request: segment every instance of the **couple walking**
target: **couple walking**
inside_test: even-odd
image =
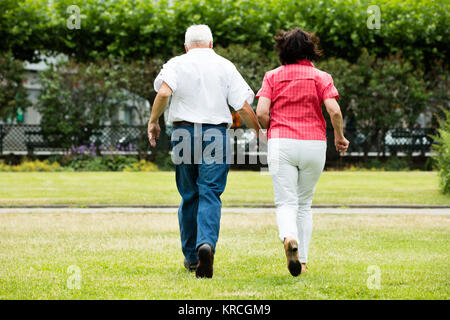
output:
[[[325,122],[321,108],[324,103],[334,128],[335,144],[337,152],[346,152],[349,143],[343,135],[343,119],[337,100],[339,96],[330,75],[315,68],[311,61],[317,60],[321,54],[317,47],[318,39],[313,35],[296,28],[275,37],[277,51],[282,66],[265,73],[261,88],[256,95],[258,99],[256,115],[250,106],[255,96],[253,92],[232,63],[214,52],[211,29],[205,25],[195,25],[188,28],[185,35],[185,54],[171,59],[164,66],[153,83],[157,92],[148,125],[148,134],[151,146],[155,146],[160,132],[158,122],[171,98],[168,120],[173,123],[172,147],[176,171],[176,184],[182,199],[178,212],[182,251],[185,257],[184,265],[188,270],[196,272],[196,276],[211,278],[213,274],[214,255],[220,227],[221,207],[220,197],[225,188],[230,161],[228,126],[233,122],[229,106],[237,111],[247,126],[257,131],[260,139],[268,139],[268,163],[273,185],[279,236],[284,246],[289,271],[294,277],[307,270],[308,251],[312,230],[312,217],[311,206],[315,187],[324,167],[326,154],[326,139]],[[260,126],[267,128],[267,137]]]

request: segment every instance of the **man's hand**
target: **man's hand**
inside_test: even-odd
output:
[[[151,146],[154,147],[156,146],[156,139],[159,139],[160,133],[160,127],[158,122],[160,117],[163,113],[169,101],[172,91],[170,87],[164,82],[163,82],[155,98],[151,112],[150,119],[148,123],[148,136]]]
[[[148,136],[151,146],[154,147],[156,146],[156,139],[159,139],[160,133],[160,127],[158,122],[153,122],[149,121],[148,124]]]
[[[335,142],[336,150],[341,153],[345,153],[347,150],[349,145],[349,141],[344,137],[341,137],[335,136]]]

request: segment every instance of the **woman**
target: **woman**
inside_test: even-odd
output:
[[[321,54],[318,48],[318,38],[314,35],[295,28],[275,37],[276,43],[275,48],[283,65],[266,73],[261,88],[257,94],[258,101],[257,116],[263,126],[268,129],[268,157],[269,171],[272,177],[279,235],[284,246],[290,273],[295,277],[307,270],[308,252],[312,229],[312,215],[311,206],[316,184],[323,170],[326,156],[326,125],[321,108],[324,103],[334,128],[336,150],[343,153],[348,149],[349,141],[343,136],[343,118],[337,100],[339,96],[330,75],[314,67],[311,61],[317,60]]]

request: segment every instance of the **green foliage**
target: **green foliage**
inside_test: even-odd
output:
[[[125,172],[136,172],[140,171],[145,172],[154,172],[159,170],[158,166],[154,163],[143,159],[138,162],[135,162],[130,165],[128,165],[122,170]]]
[[[391,157],[385,162],[384,167],[387,171],[405,171],[410,169],[410,164],[409,166],[408,160],[401,158],[395,157]]]
[[[128,61],[125,59],[113,59],[114,63],[118,67],[117,78],[122,88],[140,97],[145,98],[151,105],[156,95],[153,87],[153,83],[163,64],[163,60],[156,58],[146,58],[140,60]],[[139,158],[143,158],[146,151],[150,148],[153,153],[160,152],[168,153],[169,145],[169,138],[166,131],[166,124],[163,117],[160,117],[159,122],[161,130],[158,145],[154,148],[150,147],[147,136],[147,124],[150,114],[150,109],[133,101],[132,107],[135,115],[136,115],[140,124],[143,125],[140,131],[140,135],[138,147]]]
[[[158,166],[159,170],[166,171],[173,171],[175,167],[174,165],[171,157],[167,152],[157,151],[155,155],[154,161],[157,166]]]
[[[9,0],[2,0],[0,3],[0,40],[0,51],[12,51],[15,58],[23,60],[29,60],[33,58],[37,58],[36,53],[37,50],[53,49],[53,46],[48,46],[56,37],[55,31],[51,22],[51,10],[46,1],[41,1],[25,0],[21,1]]]
[[[0,120],[7,121],[13,121],[16,117],[17,112],[19,108],[23,111],[30,105],[30,103],[27,98],[26,90],[23,85],[24,77],[24,69],[23,62],[19,60],[15,60],[10,52],[0,54]]]
[[[382,171],[405,171],[410,170],[410,165],[407,159],[400,158],[396,157],[390,157],[386,161],[382,161],[378,159],[370,159],[356,166],[352,166],[348,169],[351,171],[361,170]]]
[[[97,171],[113,171],[136,172],[140,171],[145,172],[154,172],[160,170],[156,164],[145,160],[139,160],[134,157],[120,156],[114,155],[110,156],[96,157],[91,156],[75,157],[67,154],[66,156],[43,160],[35,160],[25,159],[18,164],[14,165],[5,163],[3,160],[0,160],[0,172],[49,172],[72,171],[84,171],[88,172]]]
[[[438,131],[439,135],[433,137],[435,142],[433,148],[436,153],[434,157],[436,166],[439,171],[440,181],[441,186],[443,194],[450,194],[450,110],[444,110],[445,115],[445,119],[439,119],[440,127]]]
[[[405,60],[399,55],[380,58],[370,55],[365,50],[354,65],[342,59],[330,59],[318,64],[319,68],[331,74],[342,99],[339,102],[344,115],[348,117],[354,116],[359,128],[366,138],[365,149],[366,154],[371,146],[378,143],[383,143],[382,138],[389,129],[401,126],[413,127],[420,113],[424,111],[430,95],[427,91],[427,85],[422,70],[414,68],[412,64]]]
[[[428,90],[432,93],[428,99],[428,103],[432,110],[437,116],[433,121],[435,121],[440,118],[445,118],[444,110],[450,110],[450,79],[448,70],[448,66],[442,61],[437,61],[430,71],[425,75],[427,80]],[[433,125],[438,125],[438,123],[433,123]]]
[[[278,29],[286,29],[296,26],[318,33],[327,57],[339,57],[355,61],[364,47],[377,56],[385,56],[402,51],[404,56],[413,63],[431,62],[437,58],[445,59],[448,55],[448,50],[450,3],[445,0],[345,0],[316,1],[312,0],[173,0],[171,6],[168,0],[153,1],[127,0],[62,0],[56,1],[42,0],[2,0],[0,4],[0,51],[13,50],[15,57],[26,58],[34,57],[35,50],[50,50],[76,56],[79,60],[90,60],[111,55],[131,59],[153,56],[168,57],[182,52],[185,29],[192,24],[204,23],[211,26],[216,44],[226,47],[233,43],[248,44],[253,43],[258,44],[267,52],[273,49],[273,36]],[[67,7],[74,4],[81,8],[81,30],[69,30],[66,25],[69,15],[66,11]],[[378,5],[381,11],[381,28],[372,30],[367,28],[368,10],[369,5]]]
[[[126,167],[131,166],[139,160],[134,158],[122,157],[118,156],[116,157],[96,157],[81,159],[73,159],[68,162],[67,166],[71,168],[75,171],[123,171]]]
[[[92,144],[88,147],[86,146],[72,147],[68,153],[55,159],[65,167],[75,171],[141,171],[147,164],[145,160],[141,163],[136,157],[119,155],[115,150],[109,150],[109,155],[97,155],[95,146]],[[142,170],[143,171],[156,171],[154,170]],[[152,166],[157,169],[156,165]]]
[[[66,166],[70,168],[75,171],[123,171],[127,172],[144,171],[148,172],[151,171],[158,171],[158,166],[151,162],[143,160],[139,161],[136,157],[118,156],[106,156],[100,157],[101,156],[97,157],[82,159],[78,159],[69,161]]]
[[[220,46],[215,48],[215,52],[233,62],[246,81],[255,93],[260,89],[265,72],[266,72],[279,66],[279,62],[277,57],[274,52],[265,53],[258,44],[243,45],[233,44],[225,48]]]
[[[86,64],[70,61],[52,66],[41,73],[42,90],[36,107],[42,116],[41,127],[44,138],[52,146],[67,148],[73,146],[88,145],[91,138],[99,129],[104,122],[111,120],[118,110],[125,105],[126,96],[120,85],[118,73],[109,62],[102,61]]]
[[[66,170],[57,162],[46,160],[41,161],[39,160],[26,160],[19,164],[15,165],[6,164],[3,160],[0,160],[0,172],[57,172]]]

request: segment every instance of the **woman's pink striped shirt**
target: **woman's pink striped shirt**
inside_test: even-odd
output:
[[[262,96],[271,100],[270,115],[270,123],[268,131],[268,138],[288,138],[302,140],[326,140],[326,124],[322,112],[322,105],[324,100],[330,98],[339,98],[339,94],[333,83],[332,77],[327,73],[315,68],[313,64],[307,60],[302,60],[295,64],[284,65],[277,68],[266,73],[261,87],[256,96],[258,98]]]

